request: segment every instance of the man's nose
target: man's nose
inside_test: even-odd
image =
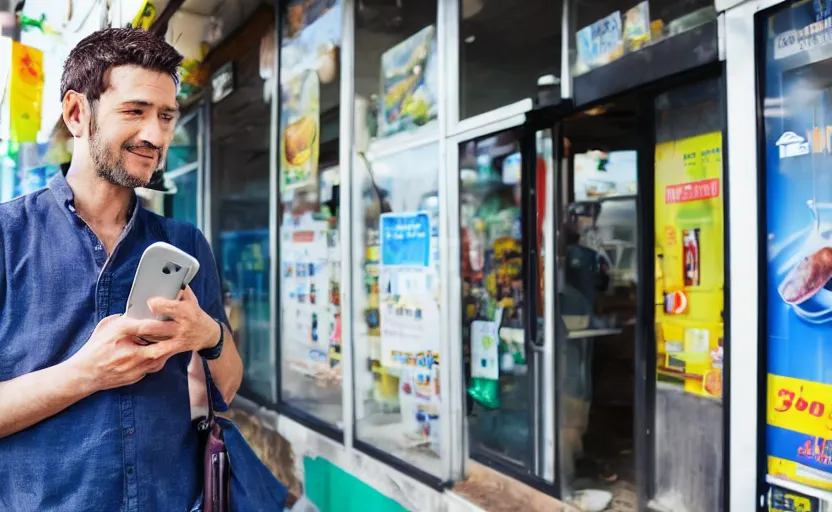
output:
[[[158,118],[150,118],[143,124],[142,129],[139,135],[142,141],[145,141],[157,147],[163,147],[167,136],[167,129]]]

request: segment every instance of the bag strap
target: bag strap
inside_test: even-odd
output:
[[[207,360],[197,354],[202,360],[203,368],[205,377],[206,393],[208,404],[208,416],[200,424],[200,429],[204,430],[212,428],[215,423],[216,419],[213,401],[210,371]]]

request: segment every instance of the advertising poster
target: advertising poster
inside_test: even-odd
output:
[[[382,366],[393,370],[414,363],[430,368],[439,351],[439,307],[433,295],[433,278],[431,244],[431,223],[429,213],[424,212],[397,214],[383,214],[380,219],[380,252],[379,281],[380,322],[382,350]]]
[[[379,303],[382,358],[380,364],[390,372],[399,376],[398,397],[406,438],[419,442],[430,439],[433,446],[438,441],[439,403],[440,395],[438,377],[440,323],[438,302],[433,294],[435,274],[432,263],[431,236],[431,217],[429,212],[420,211],[400,214],[389,213],[381,215],[379,223],[380,253],[379,278]]]
[[[766,19],[768,37],[764,67],[765,115],[765,154],[767,270],[767,370],[766,445],[769,474],[832,491],[832,282],[832,138],[832,45],[826,44],[831,33],[828,2],[816,1],[788,7]]]
[[[281,326],[281,335],[284,359],[290,368],[303,374],[314,376],[330,367],[330,344],[334,326],[334,316],[330,310],[330,265],[328,259],[328,226],[326,221],[314,220],[307,214],[296,223],[284,222],[281,231],[281,307],[282,311]]]
[[[339,62],[338,53],[341,37],[341,6],[339,1],[327,0],[315,0],[303,2],[296,1],[289,4],[281,49],[281,79],[282,109],[280,119],[281,190],[315,187],[317,183],[321,126],[320,121],[321,111],[334,106],[321,105],[322,87],[337,87],[338,68]]]
[[[714,398],[722,397],[724,277],[724,233],[722,183],[722,132],[714,132],[683,139],[657,144],[655,151],[655,218],[657,311],[656,316],[657,350],[657,370],[660,380],[679,383],[687,392]]]
[[[624,46],[621,11],[616,11],[611,14],[576,32],[577,61],[576,66],[578,72],[582,73],[605,65],[623,56]]]
[[[423,125],[436,118],[438,111],[437,99],[438,83],[438,66],[436,48],[436,31],[434,26],[429,26],[403,42],[384,53],[381,58],[382,102],[379,109],[379,131],[381,136],[387,136]]]

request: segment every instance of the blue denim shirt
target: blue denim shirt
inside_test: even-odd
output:
[[[34,426],[0,440],[0,511],[26,512],[43,511],[187,511],[203,490],[198,437],[190,418],[187,369],[191,354],[173,356],[161,372],[150,374],[134,385],[98,392]],[[47,188],[0,206],[0,382],[61,363],[81,348],[102,318],[124,312],[131,285],[143,250],[155,241],[168,241],[197,258],[201,268],[191,285],[204,311],[227,324],[217,269],[208,243],[199,230],[189,224],[162,218],[136,205],[122,237],[109,259],[100,241],[74,212],[72,192],[62,174],[56,175]],[[227,407],[214,389],[214,403],[220,411]]]

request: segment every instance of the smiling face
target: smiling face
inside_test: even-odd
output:
[[[160,170],[164,165],[167,151],[172,141],[177,114],[176,99],[176,86],[171,76],[165,73],[130,65],[114,67],[108,71],[107,88],[91,110],[91,115],[88,140],[89,154],[98,176],[115,185],[131,188],[148,186],[155,171]]]

